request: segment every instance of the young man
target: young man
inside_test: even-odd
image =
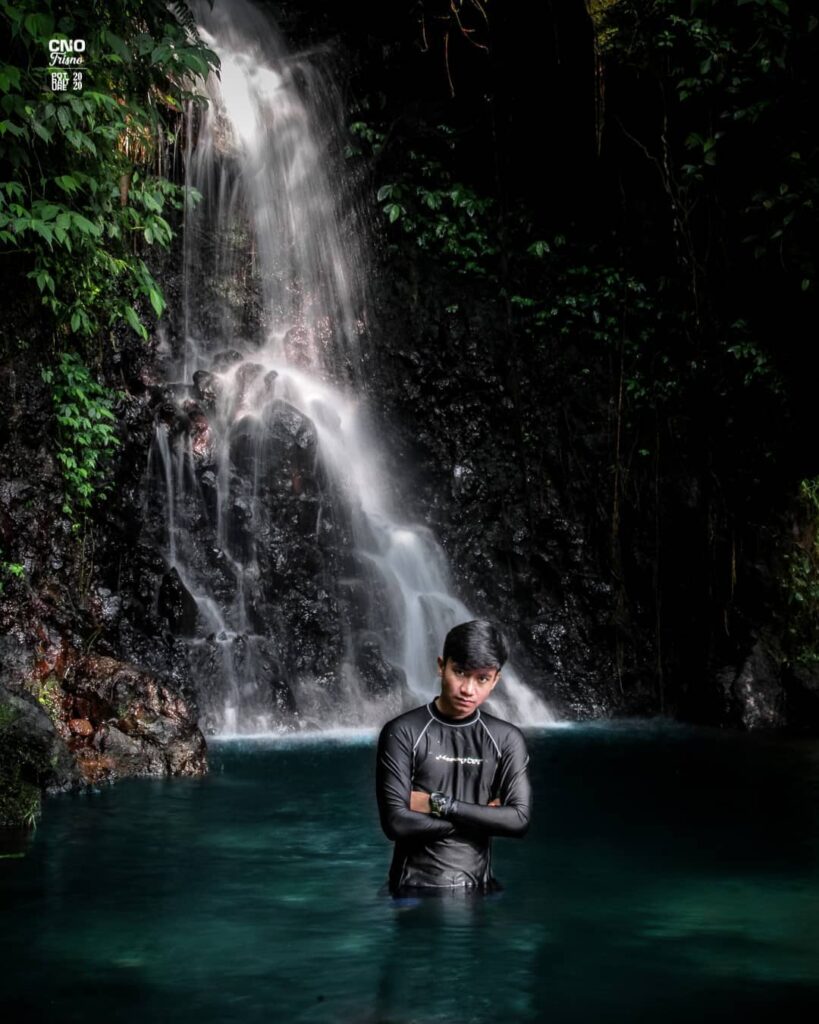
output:
[[[524,737],[516,726],[480,710],[498,682],[508,652],[499,630],[490,622],[477,620],[458,625],[446,635],[442,656],[437,659],[442,693],[428,704],[405,713],[386,724],[380,734],[377,759],[377,793],[382,829],[396,844],[389,877],[391,893],[469,888],[487,890],[497,886],[491,870],[491,836],[523,837],[528,828],[530,809],[530,787],[527,771],[529,761]]]

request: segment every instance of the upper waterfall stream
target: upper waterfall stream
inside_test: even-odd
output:
[[[189,120],[186,178],[203,200],[186,214],[182,308],[168,397],[159,410],[149,463],[147,500],[164,509],[167,598],[177,602],[176,631],[188,638],[190,662],[208,732],[261,734],[296,721],[304,725],[376,724],[409,702],[429,699],[434,691],[435,661],[448,628],[475,615],[453,594],[445,554],[428,529],[401,518],[381,448],[361,397],[359,343],[366,321],[363,251],[355,210],[343,178],[336,95],[309,59],[288,55],[272,22],[245,0],[196,8],[203,39],[221,58],[221,78],[208,80],[209,107]],[[498,713],[526,724],[550,720],[549,709],[507,667],[493,704]]]

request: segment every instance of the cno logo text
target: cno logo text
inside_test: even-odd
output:
[[[48,43],[49,48],[50,66],[60,66],[82,65],[84,61],[84,53],[86,49],[86,41],[82,39],[61,39],[51,38]]]

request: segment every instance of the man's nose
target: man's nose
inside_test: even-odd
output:
[[[475,690],[475,681],[470,677],[464,677],[461,683],[461,692],[467,695],[472,695]]]

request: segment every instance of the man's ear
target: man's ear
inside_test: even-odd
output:
[[[445,664],[443,659],[440,655],[437,659],[438,673],[442,677]]]

